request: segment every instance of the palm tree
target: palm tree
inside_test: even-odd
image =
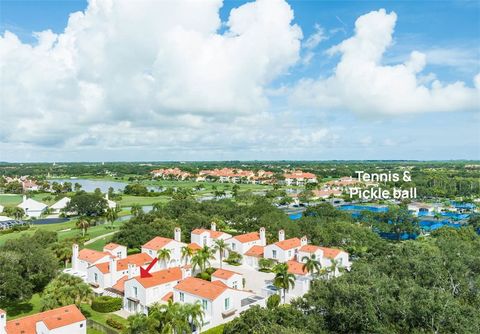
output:
[[[266,270],[271,268],[273,264],[274,263],[272,259],[266,258],[261,258],[258,260],[258,264],[260,268],[261,269]]]
[[[201,270],[199,271],[204,272],[206,268],[206,267],[210,265],[210,259],[214,259],[213,253],[211,248],[207,246],[205,246],[200,250],[198,251],[193,255],[191,259],[192,269],[195,270],[197,266]]]
[[[169,267],[168,266],[168,262],[170,261],[171,257],[171,250],[165,248],[158,251],[158,259],[165,264],[165,268]]]
[[[338,265],[340,264],[338,260],[332,259],[331,261],[331,265],[327,268],[328,273],[332,273],[333,271],[333,275],[336,276],[336,273],[339,272],[343,272],[344,270],[344,268]]]
[[[82,229],[82,236],[84,237],[88,228],[90,227],[90,222],[87,218],[83,217],[81,217],[76,223],[76,227],[80,229]]]
[[[59,260],[64,262],[66,268],[68,262],[72,256],[72,249],[68,244],[64,243],[58,243],[58,242],[53,245],[53,251],[56,256]]]
[[[285,304],[286,300],[286,292],[291,289],[295,287],[295,278],[294,274],[288,272],[288,265],[285,263],[280,263],[275,266],[273,271],[276,273],[273,283],[273,285],[279,289],[283,289],[283,301]]]
[[[195,252],[194,250],[187,246],[185,246],[181,248],[181,258],[184,259],[185,259],[185,265],[187,265],[189,260],[191,259]]]
[[[183,304],[183,315],[190,325],[191,329],[192,333],[194,329],[201,329],[201,328],[203,324],[203,320],[204,312],[201,305],[199,301],[197,301],[197,302],[193,304],[189,303],[187,304]]]
[[[302,260],[304,263],[302,270],[313,275],[317,275],[320,272],[321,266],[320,262],[317,260],[315,254],[312,254],[310,257],[306,256],[303,257]]]
[[[118,218],[118,212],[116,208],[108,208],[106,211],[105,216],[108,222],[109,220],[109,223],[110,221],[112,228],[114,223]]]
[[[155,321],[154,317],[148,316],[138,313],[128,317],[128,324],[125,330],[125,334],[140,334],[149,333],[153,332],[155,327],[159,325],[158,321]]]
[[[218,239],[216,240],[215,241],[215,245],[214,247],[216,251],[219,251],[220,263],[220,268],[222,268],[222,265],[224,253],[227,249],[229,251],[230,249],[227,243],[222,239]]]

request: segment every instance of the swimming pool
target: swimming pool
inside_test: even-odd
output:
[[[388,207],[384,206],[376,206],[358,205],[343,205],[339,207],[340,210],[347,211],[361,211],[380,212],[388,212]]]

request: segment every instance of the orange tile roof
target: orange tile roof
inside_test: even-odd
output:
[[[255,245],[251,247],[244,255],[249,256],[259,257],[263,256],[264,252],[264,248],[263,246]]]
[[[232,277],[232,276],[236,274],[238,275],[242,275],[238,273],[233,271],[222,269],[217,269],[212,275],[212,276],[223,279],[228,279]]]
[[[121,271],[129,269],[128,268],[128,264],[134,264],[137,266],[142,266],[150,263],[154,259],[145,253],[137,253],[139,254],[135,254],[128,256],[125,258],[117,261],[117,271]],[[110,262],[103,262],[105,263],[96,264],[96,267],[104,274],[108,273],[110,272],[109,263]]]
[[[106,252],[101,252],[85,248],[79,252],[79,254],[78,259],[86,261],[90,263],[93,263],[101,259],[106,256],[111,256],[111,254]]]
[[[277,242],[274,244],[284,250],[288,250],[293,248],[300,247],[301,245],[301,240],[298,238],[290,238],[292,239],[288,239],[281,241]]]
[[[161,237],[155,237],[142,246],[142,247],[154,250],[159,250],[161,249],[169,243],[175,240],[173,240],[173,239]]]
[[[193,277],[190,277],[183,280],[173,288],[184,292],[205,298],[210,300],[214,300],[219,297],[222,293],[228,289],[227,286],[216,284],[212,282],[197,278]]]
[[[318,246],[312,245],[303,245],[299,250],[303,252],[311,253],[315,253],[316,251],[322,249]]]
[[[111,287],[114,289],[119,291],[124,292],[124,284],[127,279],[128,279],[128,275],[126,275],[122,277]]]
[[[195,251],[198,250],[202,249],[202,247],[196,243],[189,243],[187,247]]]
[[[260,240],[260,236],[258,232],[250,232],[252,233],[248,233],[235,236],[233,238],[237,240],[242,243],[250,242],[253,241]]]
[[[157,272],[153,272],[151,277],[140,278],[140,276],[134,277],[143,287],[148,288],[159,285],[174,281],[178,281],[182,279],[182,272],[179,266],[172,268],[161,270]]]
[[[173,298],[173,292],[169,292],[161,298],[163,301],[167,301]]]
[[[323,252],[323,256],[329,258],[333,259],[337,256],[342,252],[342,250],[334,248],[320,247],[319,247]]]
[[[103,247],[105,248],[103,249],[112,250],[113,250],[117,248],[118,247],[119,247],[123,246],[115,243],[109,243]]]
[[[220,231],[216,231],[200,228],[202,229],[195,229],[190,233],[194,234],[198,234],[197,235],[207,232],[208,232],[211,238],[213,239],[217,239],[223,235],[225,233]]]
[[[48,329],[53,329],[58,328],[86,320],[84,316],[75,305],[71,305],[62,307],[28,316],[8,321],[6,327],[7,334],[36,334],[36,323],[42,321],[44,322]]]
[[[288,272],[293,274],[300,275],[306,275],[307,273],[307,271],[303,269],[303,263],[297,262],[299,261],[289,260],[291,261],[287,261],[288,268]]]

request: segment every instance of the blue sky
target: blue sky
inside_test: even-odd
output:
[[[138,64],[156,83],[143,100],[136,100],[144,91],[121,85],[115,81],[118,72],[129,72],[117,80],[133,77],[128,68],[137,61],[128,54],[133,48],[139,48],[138,58],[142,58],[141,47],[153,55],[163,51],[163,39],[153,51],[147,38],[130,39],[134,34],[147,36],[158,34],[145,19],[145,31],[140,19],[131,29],[131,34],[113,19],[109,30],[96,21],[98,13],[83,18],[93,30],[115,32],[113,50],[93,55],[99,47],[76,54],[73,58],[75,71],[61,72],[66,65],[57,60],[59,56],[85,46],[62,49],[58,37],[64,33],[70,13],[87,10],[87,1],[5,1],[1,2],[0,33],[11,54],[0,60],[0,65],[18,66],[18,83],[15,74],[5,76],[0,87],[10,97],[10,90],[25,97],[21,104],[16,97],[2,102],[5,115],[0,139],[1,161],[165,160],[295,159],[316,160],[345,159],[480,159],[480,140],[479,91],[475,89],[474,77],[480,73],[480,7],[477,1],[288,1],[295,18],[276,21],[276,29],[258,25],[259,32],[241,37],[250,40],[230,59],[232,63],[215,60],[209,72],[215,78],[215,70],[224,81],[207,80],[204,85],[213,89],[197,94],[199,68],[192,65],[191,74],[181,67],[174,70],[176,62],[169,57]],[[337,74],[337,68],[349,65],[354,72],[377,56],[367,56],[366,62],[348,62],[341,59],[362,58],[360,47],[372,36],[374,42],[391,36],[392,40],[370,74],[370,81],[357,73],[358,83],[346,89],[350,75],[347,67],[345,78]],[[227,24],[232,8],[246,8],[244,1],[225,1],[219,12],[222,23],[216,31],[208,31],[208,24],[188,29],[204,30],[206,45],[213,34],[228,39],[233,28]],[[252,6],[241,19],[249,22],[251,16],[269,23],[264,12],[282,19],[289,8],[279,3],[270,7]],[[416,87],[425,86],[432,97],[409,97],[407,88],[405,97],[397,100],[395,92],[406,87],[398,78],[416,79]],[[419,71],[400,72],[393,76],[382,76],[399,64],[408,68],[412,50],[425,55],[425,63],[418,59]],[[100,92],[101,102],[91,105],[82,100],[67,106],[67,102],[76,98],[77,81],[91,93]],[[166,93],[177,88],[177,76],[195,85],[177,100]],[[55,42],[42,48],[33,33],[50,29],[55,35]],[[363,37],[355,33],[355,21],[365,15],[367,33]],[[259,50],[256,37],[267,35],[272,50]],[[176,59],[183,57],[187,49],[196,47],[194,39],[171,56]],[[377,79],[387,92],[376,101],[378,86],[364,87]],[[465,84],[435,91],[435,79],[444,87],[460,80]],[[253,74],[240,78],[236,75],[222,77],[224,72],[241,73],[251,69]],[[75,43],[84,38],[85,30],[75,27]],[[354,46],[330,52],[349,38]],[[151,11],[158,10],[158,21],[164,11],[173,10],[157,4]],[[216,11],[212,8],[198,13],[209,19]],[[13,33],[20,41],[16,43],[6,37],[6,31]],[[27,69],[15,62],[16,57],[33,67]],[[110,62],[108,71],[103,69],[102,56]],[[111,12],[105,9],[104,18],[109,23]],[[34,110],[37,114],[23,115],[24,109]],[[140,9],[130,15],[147,15]],[[56,130],[56,119],[65,131]],[[160,103],[147,102],[160,96]],[[367,15],[382,8],[387,11]],[[250,43],[258,47],[248,51]],[[91,113],[97,117],[79,117]],[[111,60],[116,54],[122,61]],[[43,61],[51,67],[37,65]],[[179,21],[188,19],[179,14]],[[257,60],[270,59],[265,64]],[[32,72],[39,76],[28,78]],[[125,100],[117,98],[125,93]],[[259,59],[251,60],[252,53]],[[317,99],[325,94],[327,99]]]

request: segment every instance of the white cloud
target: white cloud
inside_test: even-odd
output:
[[[223,26],[218,12],[223,1],[160,1],[90,0],[86,11],[72,13],[63,34],[45,31],[34,34],[39,42],[34,46],[20,42],[16,35],[7,31],[0,38],[0,79],[2,120],[0,126],[0,140],[11,144],[24,142],[45,145],[59,145],[91,143],[102,139],[113,145],[136,141],[165,140],[161,133],[170,129],[181,129],[188,132],[190,128],[204,127],[212,132],[211,125],[232,122],[238,117],[254,117],[269,106],[265,91],[268,84],[282,74],[299,59],[302,32],[297,25],[292,24],[293,11],[284,0],[261,0],[245,4],[231,11],[223,34],[217,32]],[[100,134],[114,131],[119,138],[117,143]],[[177,139],[182,136],[168,130]],[[133,139],[134,133],[145,138]]]
[[[475,84],[476,88],[468,88],[464,82],[457,82],[450,84],[444,84],[437,80],[433,80],[429,86],[425,85],[425,76],[419,75],[425,67],[427,59],[425,54],[415,51],[410,54],[410,58],[404,63],[391,66],[382,65],[382,57],[387,48],[392,44],[393,33],[397,17],[394,12],[388,13],[383,9],[369,13],[358,18],[355,23],[355,35],[328,50],[329,55],[340,54],[341,58],[332,76],[325,78],[300,80],[293,89],[291,100],[295,105],[304,105],[323,108],[346,108],[359,113],[370,114],[374,113],[387,114],[396,114],[443,111],[462,111],[480,108],[479,95],[480,85]],[[431,79],[433,74],[428,74]]]
[[[316,25],[315,23],[315,31],[304,41],[303,45],[302,45],[305,50],[305,54],[302,58],[302,63],[306,65],[310,63],[312,59],[315,55],[314,49],[323,41],[328,39],[328,38],[323,27],[317,23]]]

